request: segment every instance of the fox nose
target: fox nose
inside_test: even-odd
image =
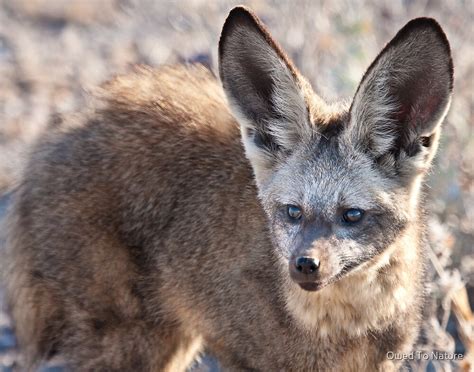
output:
[[[318,270],[320,265],[320,261],[316,258],[304,256],[300,257],[297,257],[294,263],[296,271],[302,274],[307,275],[315,274]]]
[[[297,256],[299,257],[294,257],[289,260],[289,264],[290,278],[302,288],[302,289],[310,291],[315,291],[319,289],[321,283],[320,260],[316,258],[308,256]]]
[[[290,277],[297,283],[301,285],[306,285],[310,283],[316,283],[320,278],[320,274],[319,270],[320,266],[320,262],[317,258],[306,256],[300,256],[290,259],[289,265]]]

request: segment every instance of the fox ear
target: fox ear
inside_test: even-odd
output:
[[[275,162],[290,151],[303,138],[308,138],[311,134],[308,116],[308,110],[302,85],[307,84],[299,75],[295,68],[256,16],[244,7],[236,7],[230,13],[224,25],[219,44],[219,70],[222,83],[234,114],[241,125],[242,137],[247,156],[251,162],[258,181],[262,181],[271,170]]]
[[[366,72],[355,95],[350,111],[350,121],[348,129],[352,141],[370,153],[381,163],[396,166],[398,173],[418,173],[428,167],[436,150],[440,127],[449,107],[453,83],[453,67],[448,40],[441,28],[435,20],[427,18],[419,18],[411,21],[399,31],[378,56]]]

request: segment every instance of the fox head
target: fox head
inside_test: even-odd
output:
[[[278,256],[288,265],[290,277],[304,289],[316,291],[366,263],[375,261],[389,248],[403,229],[418,218],[418,196],[423,176],[427,172],[437,147],[441,124],[449,107],[453,83],[453,67],[448,40],[436,21],[426,18],[414,19],[401,29],[376,58],[364,75],[350,105],[328,105],[315,93],[255,15],[244,7],[232,9],[224,25],[219,45],[219,72],[230,106],[241,127],[241,133],[246,155],[253,168],[260,200],[268,218],[271,235]]]

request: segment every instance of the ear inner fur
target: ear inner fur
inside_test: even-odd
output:
[[[220,60],[222,58],[223,50],[223,46],[225,42],[225,38],[227,37],[230,27],[236,27],[233,24],[236,18],[242,18],[246,20],[247,23],[250,18],[255,25],[255,29],[263,36],[266,41],[275,51],[291,72],[296,82],[299,80],[300,74],[294,65],[283,50],[270,34],[266,27],[254,13],[248,8],[244,6],[237,6],[229,14],[225,22],[220,36],[218,52]],[[222,76],[221,64],[219,66],[220,75]]]
[[[311,123],[308,99],[314,95],[309,85],[301,76],[281,48],[272,38],[258,18],[246,8],[239,7],[231,11],[224,25],[219,45],[219,69],[222,82],[230,104],[241,126],[243,142],[249,159],[253,166],[258,182],[264,182],[269,171],[274,168],[275,164],[286,156],[304,139],[310,138],[314,129]]]
[[[437,138],[434,134],[442,121],[449,107],[453,83],[453,65],[448,41],[440,26],[432,18],[419,18],[411,21],[393,38],[376,58],[364,75],[354,97],[350,110],[351,116],[347,130],[347,137],[353,137],[352,141],[361,143],[365,151],[369,151],[376,157],[395,156],[394,162],[406,155],[406,159],[413,157],[412,163],[405,161],[406,166],[404,172],[409,174],[408,168],[426,167],[430,161],[423,161],[423,158],[431,160],[436,144],[435,140],[427,142],[423,137]],[[403,169],[403,164],[399,163]]]

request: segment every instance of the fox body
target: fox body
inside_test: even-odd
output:
[[[219,46],[219,71],[223,86],[202,66],[163,67],[158,69],[138,68],[133,74],[119,77],[103,86],[99,105],[74,127],[47,134],[33,150],[10,212],[5,273],[8,300],[24,358],[24,370],[58,354],[72,370],[162,370],[175,371],[187,369],[199,352],[206,350],[217,358],[224,370],[300,371],[351,370],[396,370],[399,366],[386,358],[387,351],[409,352],[418,334],[424,290],[424,223],[422,197],[423,180],[436,150],[441,124],[449,106],[452,84],[452,65],[448,41],[436,21],[423,18],[410,21],[383,50],[365,74],[351,104],[329,105],[316,95],[257,18],[247,8],[235,8],[226,20]]]

